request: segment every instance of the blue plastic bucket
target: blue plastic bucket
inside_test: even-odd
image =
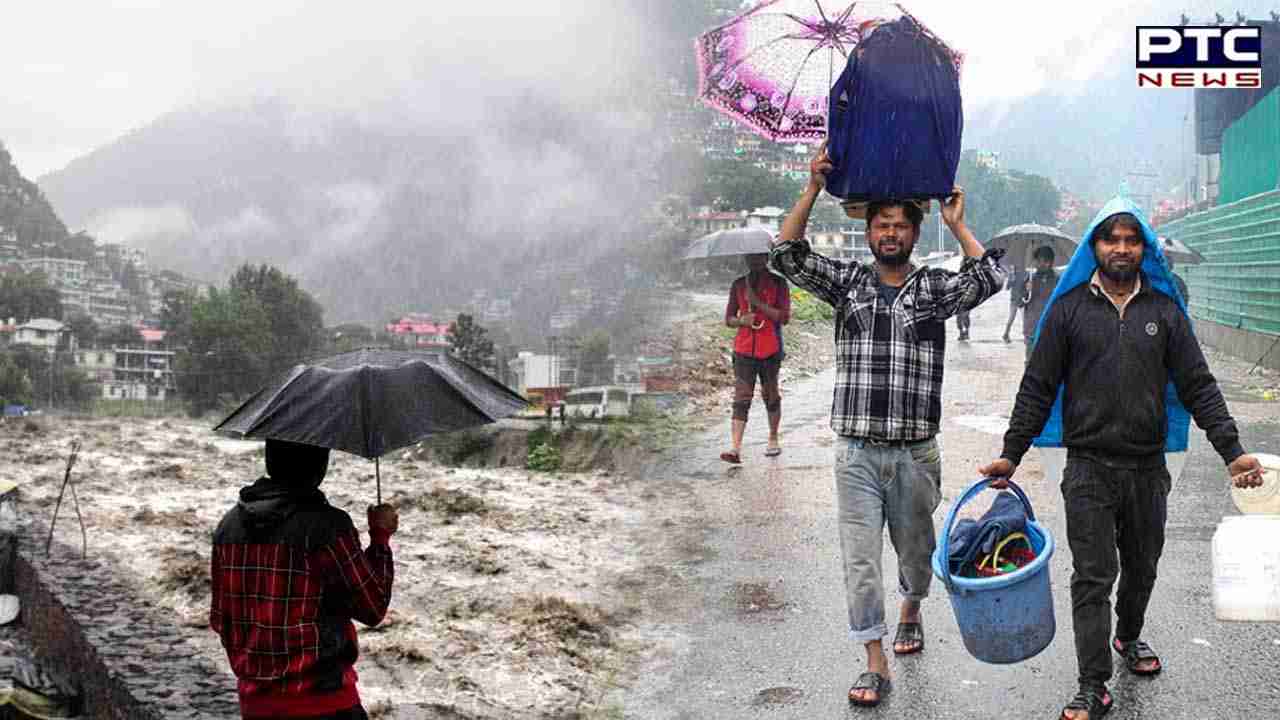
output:
[[[1022,489],[1010,481],[1009,486],[1023,503],[1028,518],[1026,534],[1037,557],[1031,563],[1009,574],[987,578],[967,578],[952,575],[948,569],[949,539],[958,510],[993,481],[985,477],[966,490],[949,511],[932,559],[933,572],[947,587],[952,607],[966,648],[975,658],[988,663],[1001,664],[1020,662],[1038,654],[1052,641],[1056,630],[1050,584],[1049,562],[1055,546],[1051,532],[1035,521],[1034,511]]]

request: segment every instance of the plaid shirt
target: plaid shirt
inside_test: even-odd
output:
[[[981,258],[966,258],[958,273],[934,267],[918,267],[912,270],[891,307],[880,299],[878,274],[871,264],[833,260],[813,252],[805,239],[782,242],[771,251],[771,266],[797,285],[835,307],[836,374],[831,419],[832,430],[843,436],[892,441],[920,441],[937,435],[940,419],[945,343],[945,320],[958,312],[971,310],[1001,289],[1005,278],[998,262],[1004,251],[991,249]]]
[[[346,512],[328,506],[307,513],[261,542],[245,542],[241,519],[232,510],[219,528],[212,553],[210,627],[219,634],[239,683],[242,712],[247,716],[303,716],[309,711],[335,712],[358,704],[353,666],[359,649],[352,618],[372,627],[383,619],[389,604],[394,571],[392,553],[385,537],[377,537],[367,550],[362,550],[358,533]]]

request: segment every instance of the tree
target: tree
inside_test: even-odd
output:
[[[49,353],[45,348],[22,344],[11,346],[6,360],[17,367],[30,384],[28,404],[78,408],[86,407],[93,399],[96,393],[88,377],[75,366],[71,353]],[[3,364],[0,362],[0,374],[3,374]]]
[[[24,323],[34,318],[50,318],[58,320],[63,319],[63,310],[58,290],[50,284],[44,273],[39,271],[31,273],[13,273],[0,276],[0,320],[6,321],[12,317],[19,323]]]
[[[1003,171],[978,162],[976,153],[966,152],[962,156],[957,173],[957,183],[965,188],[966,208],[965,221],[980,242],[984,242],[1000,230],[1011,225],[1033,223],[1055,226],[1057,210],[1060,204],[1060,193],[1050,180],[1041,176],[1014,170]]]
[[[587,336],[581,343],[578,357],[579,379],[579,384],[586,385],[598,385],[611,383],[613,374],[613,363],[610,359],[611,340],[609,335],[601,331],[596,331]]]
[[[197,415],[219,406],[240,400],[266,383],[271,371],[269,359],[274,351],[270,320],[260,301],[252,295],[232,290],[211,289],[207,296],[196,303],[192,308],[190,335],[187,348],[177,356],[179,390],[191,402],[191,411]]]
[[[296,279],[269,265],[254,266],[246,264],[238,269],[229,282],[229,291],[254,298],[259,302],[267,318],[272,341],[266,365],[272,370],[282,370],[317,353],[324,345],[323,309],[311,295],[299,287]]]
[[[71,334],[79,347],[91,347],[96,344],[100,330],[96,321],[91,317],[82,313],[78,313],[66,321]]]
[[[144,338],[136,327],[126,324],[119,324],[107,328],[99,333],[98,340],[103,346],[114,347],[140,347],[145,345]]]
[[[177,356],[179,390],[191,401],[191,411],[196,415],[222,405],[240,401],[265,384],[275,375],[323,350],[325,337],[322,310],[317,302],[288,275],[269,265],[252,266],[245,264],[232,275],[225,290],[211,289],[204,298],[182,293],[166,294],[161,323],[187,348]]]
[[[185,290],[170,290],[163,293],[160,317],[160,328],[166,332],[166,340],[170,347],[185,347],[189,341],[191,334],[192,312],[198,298],[194,291]]]
[[[691,194],[691,204],[696,205],[711,205],[720,211],[749,210],[766,206],[788,207],[800,193],[803,186],[801,182],[788,179],[766,169],[745,161],[727,159],[708,161],[705,167],[705,182]]]
[[[33,398],[33,386],[25,370],[21,367],[7,354],[1,354],[0,359],[0,406],[10,404],[31,405]]]
[[[454,353],[461,359],[479,368],[492,372],[494,368],[494,344],[487,336],[487,331],[472,320],[472,316],[464,313],[458,315],[449,332],[449,337]]]

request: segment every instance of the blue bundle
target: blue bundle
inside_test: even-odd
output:
[[[951,194],[960,157],[963,120],[958,71],[951,51],[908,16],[880,25],[857,47],[829,95],[828,153],[836,167],[827,177],[826,188],[831,194],[846,200],[943,198]]]

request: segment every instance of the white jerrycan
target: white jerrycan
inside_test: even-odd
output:
[[[1224,517],[1212,539],[1213,601],[1216,616],[1219,620],[1257,622],[1280,622],[1280,515],[1241,515]]]

